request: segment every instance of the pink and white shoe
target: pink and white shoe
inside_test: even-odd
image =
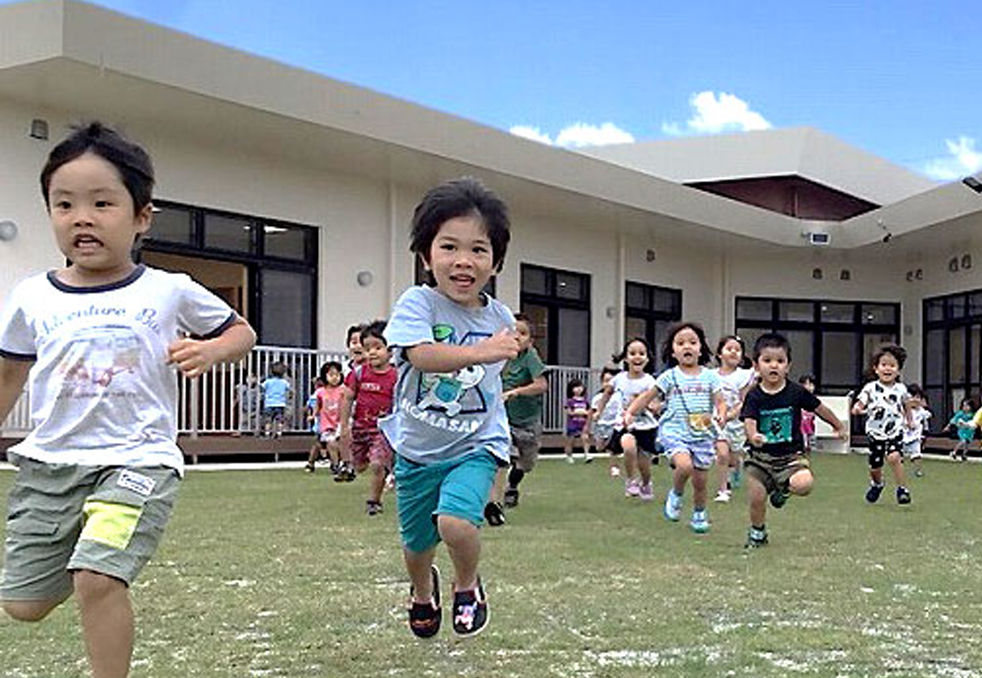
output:
[[[628,478],[625,482],[625,497],[639,497],[641,494],[641,488],[638,479],[632,478]]]
[[[639,495],[640,500],[647,502],[654,500],[654,494],[652,485],[650,482],[640,486]]]

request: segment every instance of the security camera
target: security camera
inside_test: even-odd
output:
[[[831,238],[828,233],[816,232],[809,232],[808,235],[809,243],[814,246],[826,246],[830,244]]]

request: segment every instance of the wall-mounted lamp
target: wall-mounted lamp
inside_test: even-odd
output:
[[[968,176],[963,179],[962,183],[969,188],[977,193],[982,193],[982,181],[973,176]]]
[[[823,277],[823,270],[820,268],[814,268],[812,271],[812,278],[816,280],[821,280]]]
[[[655,250],[651,249],[646,249],[646,261],[650,263],[656,261],[656,254]]]
[[[851,274],[850,270],[846,269],[842,269],[840,272],[840,281],[851,281]]]
[[[49,137],[49,130],[47,121],[40,119],[32,119],[30,126],[29,137],[40,140],[47,140]]]
[[[971,255],[966,253],[962,255],[960,262],[960,267],[964,270],[972,268],[972,259]]]
[[[948,270],[953,273],[959,271],[959,260],[957,256],[953,257],[949,260],[948,266]]]
[[[17,236],[18,232],[18,225],[14,222],[9,220],[0,221],[0,241],[7,242],[14,240]]]
[[[366,287],[370,285],[373,282],[374,278],[373,274],[369,271],[359,271],[356,276],[356,280],[359,286]]]

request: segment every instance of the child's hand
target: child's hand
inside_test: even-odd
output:
[[[763,446],[766,442],[766,436],[759,432],[757,432],[749,437],[749,440],[752,446],[759,448]]]
[[[844,427],[836,430],[836,435],[838,439],[848,442],[850,438],[848,431]]]
[[[509,360],[517,357],[519,350],[518,336],[516,332],[510,329],[506,328],[499,331],[492,336],[479,342],[476,346],[480,350],[481,362],[486,363],[493,363],[505,360]]]
[[[625,428],[628,428],[634,421],[634,415],[629,411],[631,410],[626,410],[623,415],[623,423]]]
[[[851,413],[854,415],[861,415],[865,412],[865,408],[861,402],[856,402],[851,409]]]
[[[502,400],[506,403],[517,396],[513,388],[512,390],[504,391],[502,394]]]
[[[218,351],[214,344],[207,340],[200,340],[188,338],[182,338],[174,341],[168,347],[168,363],[173,364],[188,377],[195,378],[208,371],[220,358]]]

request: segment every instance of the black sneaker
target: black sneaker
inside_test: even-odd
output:
[[[519,502],[519,490],[516,488],[508,488],[504,494],[504,508],[514,508],[518,506]]]
[[[776,509],[782,508],[787,502],[790,495],[787,491],[779,490],[775,490],[769,494],[769,498],[770,504]]]
[[[431,638],[440,630],[442,616],[442,609],[440,605],[440,594],[439,571],[435,565],[431,565],[432,583],[432,599],[428,602],[416,602],[413,595],[413,588],[410,589],[409,614],[409,627],[418,638]]]
[[[766,530],[759,530],[751,527],[748,532],[748,537],[744,547],[748,549],[759,548],[768,545],[768,536]]]
[[[306,473],[314,473],[316,470],[314,463],[310,462],[309,462],[305,465],[304,469]]]
[[[901,505],[911,504],[911,495],[907,488],[900,486],[902,487],[897,487],[896,492],[897,503]]]
[[[456,635],[463,637],[472,637],[481,632],[486,625],[490,615],[485,593],[479,577],[475,589],[470,590],[454,591],[453,606],[453,629]]]
[[[871,484],[868,489],[865,496],[867,502],[872,503],[876,503],[881,495],[884,485],[882,484]]]
[[[370,516],[381,514],[383,511],[383,506],[381,502],[372,499],[368,499],[366,502],[366,513]]]
[[[506,522],[504,511],[502,505],[498,502],[488,502],[485,507],[484,512],[485,519],[489,526],[495,527],[504,525]]]

